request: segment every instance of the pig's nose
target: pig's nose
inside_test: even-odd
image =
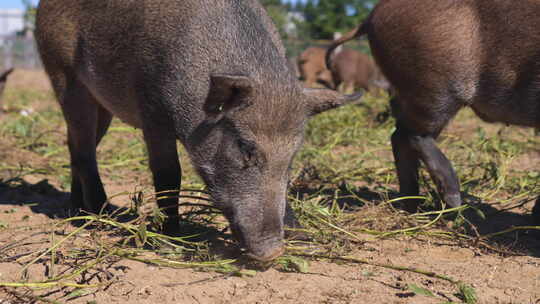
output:
[[[285,248],[282,244],[278,247],[274,249],[267,252],[266,251],[264,255],[256,255],[252,253],[248,253],[247,256],[257,261],[262,262],[269,262],[274,260],[284,254],[285,250]]]

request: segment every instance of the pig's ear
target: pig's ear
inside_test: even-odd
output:
[[[207,97],[204,110],[210,118],[216,121],[232,111],[241,107],[247,106],[247,99],[245,98],[253,89],[253,80],[247,76],[241,75],[215,74],[210,77],[210,86],[209,93]]]
[[[304,93],[308,98],[307,106],[309,115],[312,116],[329,110],[334,109],[349,103],[358,102],[363,95],[363,92],[356,93],[351,95],[343,95],[335,91],[326,89],[315,89],[305,88]]]

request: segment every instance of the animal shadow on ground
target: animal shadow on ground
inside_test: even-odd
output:
[[[42,214],[52,219],[60,220],[88,214],[73,207],[70,201],[70,193],[59,190],[45,179],[35,183],[26,182],[22,177],[14,177],[6,180],[0,179],[0,205],[28,206],[34,214]],[[109,203],[106,207],[108,212],[112,213],[121,214],[127,208],[120,208]],[[135,217],[129,214],[125,214],[114,219],[121,223],[125,223],[134,219]],[[81,226],[86,222],[82,220],[75,220],[68,222],[77,228]],[[88,226],[87,229],[92,229],[92,226]]]
[[[368,186],[356,187],[344,184],[336,185],[329,187],[325,180],[318,180],[318,175],[308,171],[308,174],[302,174],[293,183],[291,189],[291,196],[303,199],[315,196],[321,196],[324,203],[331,204],[335,202],[346,212],[356,212],[361,218],[362,214],[361,207],[367,204],[376,206],[386,201],[399,198],[400,194],[395,191],[388,191],[382,192],[373,190]],[[500,206],[497,201],[487,203],[468,193],[462,192],[463,203],[472,206],[461,214],[467,222],[458,232],[467,234],[472,238],[505,231],[515,227],[532,226],[537,225],[530,214],[530,210],[526,210],[521,206],[504,208]],[[508,232],[485,240],[489,245],[509,254],[529,255],[540,258],[540,230],[527,229]],[[422,205],[420,212],[439,211],[441,206],[441,201],[436,191],[431,188],[430,194],[434,199],[434,206]],[[444,217],[447,221],[456,222],[459,215],[455,212]],[[441,229],[448,229],[445,225],[441,225]],[[398,203],[392,205],[400,209]]]
[[[51,185],[47,179],[32,184],[25,181],[21,178],[17,177],[6,180],[0,179],[0,205],[29,206],[32,212],[38,214],[43,214],[52,219],[64,219],[75,216],[80,215],[79,211],[71,207],[68,192],[64,192]],[[328,198],[327,202],[335,201],[346,212],[355,212],[367,203],[377,204],[390,199],[399,198],[399,193],[392,191],[383,193],[372,190],[368,187],[351,187],[343,184],[332,187],[324,187],[317,181],[298,180],[291,186],[290,195],[301,199],[315,195]],[[503,231],[515,227],[535,225],[529,212],[518,213],[511,210],[499,209],[467,193],[461,193],[465,203],[472,205],[474,209],[467,210],[462,214],[473,226],[465,232],[472,237]],[[202,211],[190,211],[182,215],[181,228],[175,236],[186,237],[193,242],[208,242],[210,252],[218,253],[225,257],[238,257],[239,249],[227,228],[221,230],[210,223],[200,219],[193,220],[189,217]],[[507,248],[511,251],[540,258],[540,231],[534,230],[523,230],[508,233],[488,239],[488,243],[497,248]],[[128,214],[115,219],[119,222],[126,223],[135,219],[136,215]],[[110,205],[112,213],[121,213],[126,209]],[[73,222],[73,226],[80,226],[83,222]],[[152,216],[147,219],[152,222]],[[436,197],[437,193],[431,193]]]
[[[467,230],[467,233],[472,236],[493,234],[516,228],[527,226],[537,226],[538,224],[531,215],[530,211],[523,207],[524,203],[519,206],[510,207],[506,208],[502,207],[499,209],[495,207],[499,203],[495,202],[487,203],[478,198],[463,192],[462,195],[464,202],[474,207],[477,210],[471,209],[466,210],[463,215],[475,227]],[[489,243],[496,247],[508,249],[512,252],[536,257],[540,257],[540,230],[530,229],[524,230],[517,230],[496,236],[489,239]]]
[[[0,205],[28,206],[33,213],[38,214],[42,214],[52,219],[66,219],[81,215],[89,215],[71,206],[70,199],[70,193],[59,190],[54,186],[50,184],[48,180],[44,179],[36,183],[30,183],[19,177],[4,180],[0,179]],[[204,241],[209,245],[209,251],[228,257],[232,257],[237,256],[239,250],[227,228],[220,230],[197,215],[206,213],[206,210],[194,210],[181,215],[180,225],[181,229],[172,236],[177,237],[181,237],[197,246]],[[121,223],[129,223],[137,220],[138,216],[132,212],[125,212],[128,208],[115,206],[110,203],[107,207],[108,214],[123,214],[119,216],[114,216],[114,221]],[[124,234],[129,235],[129,232],[118,229],[113,227],[107,228],[102,225],[98,227],[91,225],[85,229],[114,229],[118,230],[117,235]],[[82,226],[86,222],[82,221],[69,221],[73,226],[78,227]],[[147,216],[145,220],[148,224],[154,222],[154,216]],[[157,231],[149,226],[149,231]]]
[[[69,193],[58,190],[45,179],[33,184],[26,181],[19,177],[15,177],[10,179],[4,180],[0,179],[0,204],[3,205],[29,206],[33,213],[43,214],[53,219],[64,219],[75,215],[76,211],[71,206],[69,200]]]
[[[296,184],[291,187],[290,194],[293,197],[303,199],[317,195],[328,198],[327,201],[334,201],[338,204],[340,208],[346,211],[353,211],[365,205],[366,202],[374,203],[382,201],[384,195],[380,192],[373,191],[366,187],[359,187],[351,188],[344,184],[332,188],[314,185],[302,184]],[[389,192],[384,194],[390,199],[398,198],[400,193],[394,192]]]

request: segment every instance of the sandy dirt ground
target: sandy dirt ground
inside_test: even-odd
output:
[[[223,303],[270,303],[274,304],[297,303],[429,303],[462,302],[457,296],[455,286],[447,281],[419,274],[367,265],[312,259],[307,273],[288,273],[273,268],[255,275],[240,277],[190,269],[175,269],[151,265],[119,258],[87,281],[95,283],[106,279],[112,282],[106,289],[80,296],[72,300],[66,299],[62,289],[38,290],[33,293],[61,303]],[[460,245],[451,242],[433,241],[428,238],[406,237],[382,240],[365,235],[355,245],[353,256],[376,263],[424,269],[469,283],[476,291],[480,303],[490,304],[505,303],[540,303],[540,238],[533,232],[511,236],[526,253],[522,255],[505,255],[466,244]],[[16,227],[37,227],[52,223],[51,214],[59,214],[67,204],[69,194],[60,190],[60,182],[56,177],[39,174],[26,174],[18,187],[9,187],[4,183],[13,173],[0,172],[0,222],[8,225],[10,229],[0,231],[0,282],[20,282],[23,263],[7,259],[32,250],[38,251],[49,246],[50,235],[39,229],[12,229]],[[9,138],[0,138],[0,159],[2,163],[40,167],[47,167],[47,158],[26,150],[12,149],[13,141]],[[527,213],[532,207],[532,201],[520,209],[500,213],[484,231],[497,231],[514,225],[532,224]],[[10,84],[12,89],[30,86],[38,90],[50,90],[43,73],[16,71]],[[26,289],[0,288],[0,304],[25,303],[31,300],[25,297]],[[133,191],[134,174],[120,180],[104,178],[108,194]],[[25,272],[30,281],[43,278],[49,270],[46,263],[36,263]],[[430,290],[436,297],[414,293],[407,287],[411,284]],[[11,244],[15,239],[26,245],[5,250],[5,245]],[[518,158],[515,165],[527,167],[531,160]],[[148,172],[137,180],[150,182]],[[27,206],[31,202],[41,202],[38,206]],[[126,197],[119,196],[115,200],[122,202]],[[538,159],[538,155],[529,155],[533,159]]]

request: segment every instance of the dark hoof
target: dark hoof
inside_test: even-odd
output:
[[[82,201],[75,199],[72,196],[69,200],[69,209],[74,209],[81,210],[85,209],[82,203]]]
[[[540,198],[538,198],[536,202],[534,207],[533,207],[531,215],[532,215],[534,225],[535,224],[540,225]]]
[[[409,213],[417,213],[422,200],[416,199],[404,199],[400,201],[399,201],[397,205],[397,209],[398,208],[405,211]]]
[[[285,253],[285,249],[284,247],[280,247],[275,250],[269,254],[263,256],[259,256],[252,254],[248,253],[247,256],[251,259],[256,260],[254,261],[266,263],[271,262],[281,256]]]
[[[106,205],[102,207],[99,211],[99,214],[113,214],[116,210],[118,208],[116,208],[110,204],[107,203]]]
[[[399,206],[400,208],[401,209],[409,213],[417,213],[418,209],[419,203],[415,202],[401,202]]]
[[[445,203],[451,208],[455,208],[461,206],[462,204],[461,195],[459,194],[454,194],[450,195],[445,195],[444,198]]]
[[[174,218],[174,220],[169,219],[163,224],[162,233],[169,236],[178,236],[180,232],[180,226],[178,220],[178,218]]]
[[[108,203],[98,207],[93,206],[92,208],[80,208],[87,213],[99,215],[101,214],[102,215],[110,214],[114,213],[115,209],[113,206]]]

